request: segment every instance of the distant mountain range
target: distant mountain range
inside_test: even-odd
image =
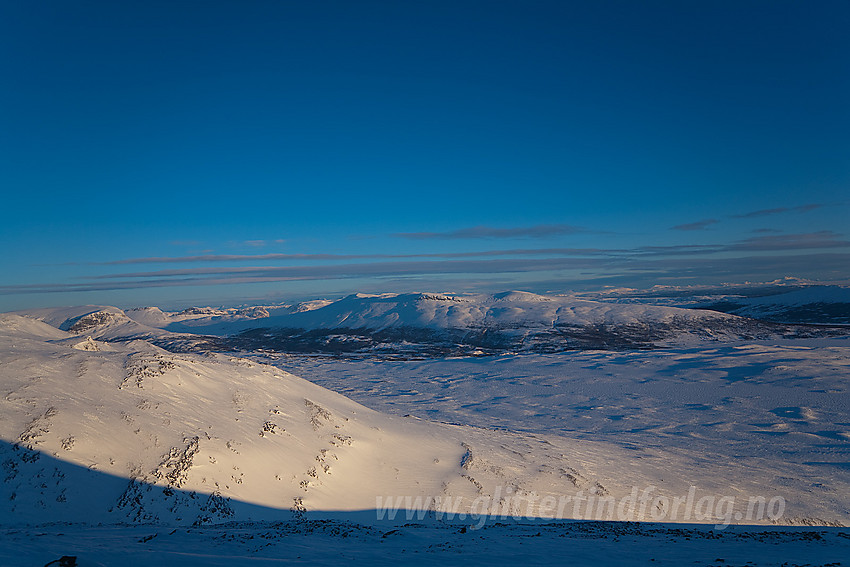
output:
[[[823,325],[850,325],[850,287],[841,285],[826,285],[793,278],[788,278],[776,282],[711,286],[658,286],[645,290],[623,288],[583,293],[582,297],[593,300],[620,303],[637,303],[713,310],[769,322]]]
[[[701,307],[752,318],[776,322],[850,325],[850,288],[819,286],[810,286],[774,294],[748,297],[743,296],[724,298],[718,301],[702,303]]]
[[[652,304],[625,296],[622,301],[594,301],[575,296],[543,295],[514,291],[492,295],[415,293],[409,294],[354,294],[335,301],[320,300],[291,305],[222,309],[199,307],[169,313],[154,307],[121,310],[115,307],[93,306],[25,311],[20,313],[44,321],[60,329],[114,342],[143,338],[171,351],[269,351],[347,355],[423,356],[472,355],[499,352],[556,352],[574,349],[645,349],[704,341],[830,336],[850,333],[850,329],[837,326],[835,320],[850,303],[843,303],[848,289],[835,288],[828,292],[821,289],[805,289],[770,296],[703,299],[687,308]],[[794,313],[808,314],[797,322],[785,322]]]

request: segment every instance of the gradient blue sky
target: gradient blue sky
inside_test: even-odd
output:
[[[487,291],[513,288],[540,291],[770,280],[787,276],[833,281],[850,279],[850,33],[850,2],[840,1],[596,2],[487,1],[417,2],[155,1],[9,2],[0,3],[0,182],[4,188],[0,230],[0,310],[81,303],[144,305],[230,304],[327,296],[355,291]]]

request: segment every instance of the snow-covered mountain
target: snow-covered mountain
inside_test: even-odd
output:
[[[698,341],[780,336],[807,336],[822,334],[828,331],[761,323],[717,311],[651,305],[591,301],[571,296],[547,296],[515,291],[492,295],[406,294],[354,294],[333,302],[269,309],[267,318],[192,321],[191,329],[182,321],[164,325],[162,329],[222,337],[215,343],[239,350],[265,349],[288,352],[374,353],[438,355],[509,351],[555,352],[580,348],[606,349],[641,348]]]
[[[404,506],[434,506],[438,499],[463,499],[459,511],[471,512],[482,499],[499,510],[526,515],[585,517],[587,510],[570,506],[548,511],[533,507],[549,496],[552,502],[578,494],[626,501],[636,486],[670,498],[687,495],[691,485],[704,494],[755,494],[786,497],[791,516],[817,522],[841,521],[843,499],[826,502],[771,485],[777,475],[794,475],[790,466],[751,460],[746,469],[706,456],[648,448],[626,449],[604,442],[449,425],[381,414],[277,368],[219,354],[173,354],[140,339],[109,343],[68,332],[29,317],[0,314],[0,460],[4,482],[0,488],[0,525],[61,521],[84,522],[160,522],[178,524],[289,517],[313,510],[339,514],[375,510],[379,497],[411,498]],[[714,508],[702,520],[714,522]]]
[[[495,329],[546,328],[557,326],[584,326],[597,324],[628,325],[647,323],[671,323],[678,317],[689,320],[732,319],[726,315],[688,312],[673,308],[659,308],[652,306],[619,306],[560,296],[545,296],[524,292],[513,291],[492,295],[400,294],[354,294],[320,308],[271,318],[263,323],[278,327],[325,328],[357,328],[384,329],[390,327],[414,327],[448,329]]]
[[[192,308],[170,314],[155,307],[122,310],[112,307],[89,306],[54,310],[32,310],[18,313],[39,319],[64,330],[112,341],[144,338],[171,351],[254,351],[260,349],[280,352],[399,355],[463,355],[510,351],[553,352],[575,349],[614,349],[647,348],[705,341],[779,337],[801,337],[840,334],[841,330],[762,322],[713,310],[581,299],[574,296],[540,295],[516,291],[492,295],[406,294],[354,294],[335,301],[315,301],[292,305],[232,309]]]
[[[534,437],[428,423],[383,415],[278,369],[220,355],[173,355],[142,340],[113,344],[82,338],[27,318],[5,314],[0,317],[0,383],[5,394],[0,415],[4,481],[0,494],[2,523],[58,521],[158,521],[182,523],[274,517],[307,510],[345,511],[375,508],[376,496],[467,496],[470,503],[480,490],[493,491],[494,485],[509,483],[517,490],[559,492],[570,486],[604,487],[584,463],[617,461],[607,446],[545,441]],[[648,483],[654,473],[636,473],[635,477]]]
[[[797,323],[832,324],[850,325],[850,288],[837,286],[809,286],[791,290],[753,297],[741,296],[734,296],[712,301],[703,302],[701,306],[751,318],[778,322]]]

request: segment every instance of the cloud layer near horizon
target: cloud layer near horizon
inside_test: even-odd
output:
[[[315,280],[414,278],[423,282],[446,276],[462,280],[469,277],[504,278],[509,274],[528,283],[556,280],[567,286],[572,282],[615,281],[632,285],[636,282],[675,281],[686,282],[694,278],[771,279],[788,275],[832,279],[845,278],[850,259],[850,241],[832,230],[808,233],[756,236],[725,244],[642,246],[629,249],[556,248],[490,250],[466,252],[388,255],[384,254],[339,255],[315,254],[210,255],[167,258],[156,257],[117,260],[98,265],[224,263],[253,261],[272,265],[239,266],[223,265],[112,273],[94,273],[70,282],[0,286],[1,295],[117,290],[185,286],[204,286]],[[273,265],[279,261],[297,265]]]

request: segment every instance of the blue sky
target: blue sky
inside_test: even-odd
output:
[[[83,303],[167,306],[273,301],[365,291],[560,291],[616,286],[686,285],[769,280],[789,276],[831,281],[850,279],[850,210],[850,3],[777,1],[703,2],[282,2],[7,2],[0,6],[0,175],[4,203],[0,228],[0,310]]]

